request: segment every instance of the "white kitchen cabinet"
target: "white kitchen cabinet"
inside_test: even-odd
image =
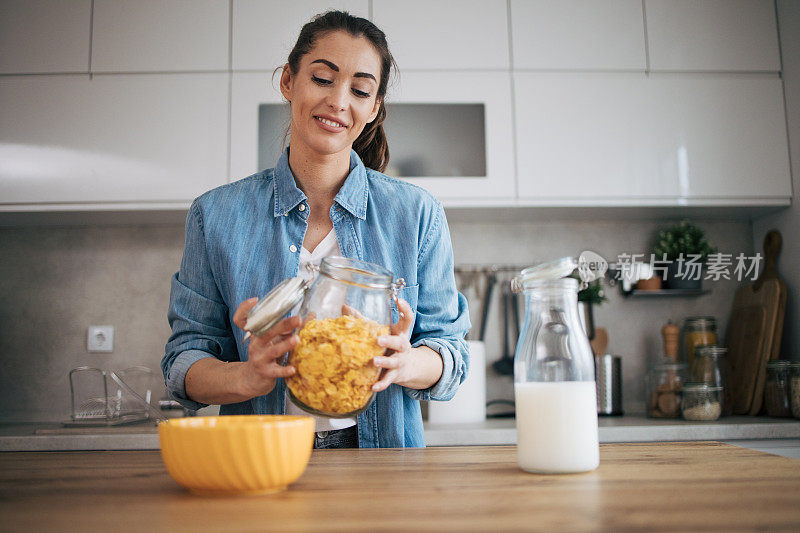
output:
[[[652,75],[649,81],[651,115],[659,149],[659,177],[678,181],[680,197],[699,200],[727,199],[733,203],[743,200],[789,199],[792,194],[782,83],[778,77],[745,75],[731,76],[686,74]]]
[[[229,25],[229,2],[220,0],[94,0],[92,43],[92,72],[132,72],[228,70]]]
[[[466,0],[458,2],[443,0],[407,0],[403,2],[392,0],[372,0],[374,23],[386,33],[391,51],[402,72],[408,69],[509,69],[508,17],[506,0]]]
[[[0,74],[89,72],[90,23],[91,19],[91,0],[75,0],[68,2],[61,0],[0,0]]]
[[[520,73],[516,75],[517,147],[520,198],[529,203],[548,205],[778,205],[787,203],[791,195],[787,140],[780,79],[772,76],[671,74],[649,76],[633,74]]]
[[[644,71],[646,66],[645,39],[642,0],[512,0],[510,4],[512,31],[513,68],[518,69],[596,70],[621,70]]]
[[[232,9],[232,69],[237,70],[272,70],[285,64],[291,49],[294,45],[304,24],[310,21],[313,16],[332,9],[347,11],[353,15],[365,18],[369,18],[369,0],[304,0],[289,2],[282,0],[233,0]]]
[[[33,209],[49,204],[70,209],[76,205],[153,204],[185,205],[202,192],[225,182],[227,146],[227,104],[228,78],[227,74],[199,74],[139,75],[130,74],[86,76],[0,76],[0,210],[14,209],[26,204]]]
[[[552,202],[575,203],[611,202],[624,198],[667,198],[677,196],[677,181],[668,177],[659,178],[655,173],[658,148],[651,133],[654,125],[650,119],[646,75],[630,73],[516,73],[515,78],[515,92],[519,194],[521,198],[544,203]]]
[[[654,71],[780,71],[780,63],[775,8],[773,0],[645,0],[645,6],[650,62],[650,68]]]

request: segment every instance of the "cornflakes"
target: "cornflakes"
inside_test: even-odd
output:
[[[343,315],[339,317],[319,320],[312,318],[299,331],[299,343],[290,355],[289,362],[297,370],[294,375],[286,379],[287,385],[295,398],[305,405],[317,411],[334,415],[345,415],[357,411],[365,406],[373,394],[371,387],[378,379],[381,370],[371,362],[375,356],[384,355],[385,349],[377,344],[377,336],[389,333],[389,327],[359,316]]]

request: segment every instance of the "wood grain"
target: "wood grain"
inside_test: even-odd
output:
[[[315,450],[305,474],[285,492],[259,497],[197,497],[185,492],[167,475],[158,452],[146,451],[0,453],[0,514],[3,531],[254,531],[270,530],[293,531],[447,531],[614,530],[643,529],[661,531],[768,529],[773,530],[800,530],[800,461],[717,443],[601,444],[601,465],[597,471],[579,475],[549,476],[527,474],[516,467],[516,447],[469,447],[367,450]]]

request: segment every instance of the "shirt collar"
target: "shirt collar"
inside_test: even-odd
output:
[[[350,158],[350,172],[335,198],[335,202],[354,216],[361,219],[366,219],[366,214],[368,191],[368,185],[366,175],[366,169],[357,153],[351,149]],[[274,216],[284,216],[307,198],[306,196],[297,186],[289,165],[289,148],[287,148],[280,157],[274,171],[275,202]]]

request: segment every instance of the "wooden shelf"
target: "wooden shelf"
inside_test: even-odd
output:
[[[710,293],[711,289],[671,289],[649,290],[639,290],[635,289],[627,292],[621,291],[624,297],[645,297],[668,296],[697,296]]]

